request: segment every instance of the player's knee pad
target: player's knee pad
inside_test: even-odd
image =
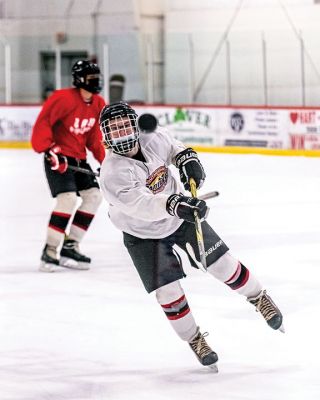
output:
[[[93,214],[95,213],[99,206],[102,201],[102,197],[101,193],[99,189],[94,187],[87,190],[80,191],[80,195],[82,199],[81,209]]]
[[[68,192],[64,193],[61,193],[57,195],[56,201],[56,205],[54,211],[63,213],[68,214],[72,214],[77,204],[77,196],[75,192]]]
[[[211,265],[208,268],[208,272],[212,274],[215,278],[223,282],[225,282],[229,280],[236,272],[239,266],[239,261],[232,256],[227,252]]]
[[[181,286],[179,281],[178,280],[161,287],[156,290],[156,297],[159,304],[162,305],[168,304],[176,301],[183,296],[184,296],[184,292]]]

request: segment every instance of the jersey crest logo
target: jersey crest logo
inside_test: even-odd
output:
[[[146,179],[146,187],[150,190],[151,190],[153,194],[159,193],[159,192],[163,191],[167,183],[168,177],[168,169],[166,166],[162,166],[158,168]]]
[[[69,127],[70,132],[71,132],[77,135],[81,134],[82,135],[91,130],[94,125],[96,121],[96,119],[95,118],[83,119],[80,122],[80,118],[75,118],[73,125]]]

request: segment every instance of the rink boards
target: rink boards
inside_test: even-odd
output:
[[[320,109],[314,108],[257,107],[240,106],[236,107],[197,105],[136,105],[134,107],[139,115],[143,113],[152,113],[158,118],[159,126],[179,140],[199,151],[222,153],[233,153],[283,155],[320,156]],[[0,148],[30,148],[30,139],[33,125],[42,105],[5,105],[0,107]]]

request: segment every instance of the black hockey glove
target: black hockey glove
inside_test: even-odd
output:
[[[200,219],[205,219],[209,211],[205,201],[196,198],[185,196],[181,194],[172,194],[168,199],[166,205],[166,209],[169,214],[185,220],[189,222],[194,223],[195,222],[194,215],[194,211],[197,211]]]
[[[202,165],[200,161],[196,152],[192,148],[188,148],[177,154],[175,160],[175,164],[178,169],[179,167],[180,178],[186,190],[190,191],[190,178],[193,178],[195,181],[197,189],[201,187],[204,181],[206,176]]]
[[[67,158],[63,155],[61,153],[61,148],[57,145],[53,145],[49,150],[45,152],[45,158],[46,160],[49,164],[52,170],[56,171],[62,174],[67,170],[68,166],[68,162]]]

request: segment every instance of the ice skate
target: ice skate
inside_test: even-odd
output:
[[[270,327],[275,330],[279,330],[284,333],[285,331],[282,323],[283,317],[280,311],[274,303],[271,298],[271,297],[266,294],[266,290],[262,290],[256,297],[247,298],[248,301],[256,307],[256,311],[259,311]]]
[[[60,266],[73,269],[84,270],[88,270],[91,262],[90,258],[80,253],[79,248],[79,244],[76,240],[66,239],[63,244],[60,254]]]
[[[193,339],[189,343],[191,348],[202,365],[207,366],[214,370],[214,372],[218,372],[218,369],[216,363],[218,360],[218,356],[210,347],[206,342],[205,337],[208,336],[208,333],[201,334],[198,327],[195,335]]]
[[[54,272],[57,268],[58,265],[59,267],[59,261],[57,257],[57,254],[56,247],[46,244],[43,250],[42,256],[41,257],[41,261],[39,269],[39,271],[44,272]]]

